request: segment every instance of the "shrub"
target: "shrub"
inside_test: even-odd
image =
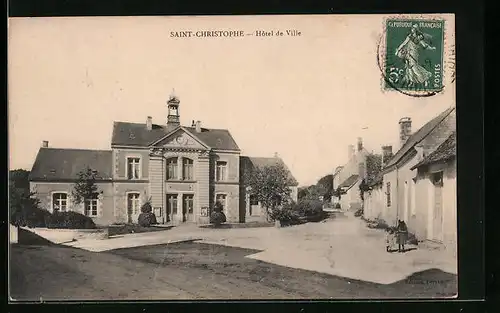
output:
[[[46,227],[47,221],[51,216],[50,212],[46,210],[38,208],[32,208],[31,210],[23,212],[24,211],[16,211],[11,217],[11,223],[16,226],[29,227],[29,228],[38,227]]]
[[[157,222],[155,214],[151,212],[143,212],[138,216],[138,224],[143,227],[149,227],[152,225],[158,224],[157,223]],[[141,210],[142,211],[142,207]]]
[[[77,212],[69,211],[67,212],[55,212],[47,217],[45,223],[46,223],[46,227],[51,228],[76,229],[92,229],[96,228],[94,221],[89,217]]]
[[[373,221],[369,221],[368,223],[368,227],[370,228],[381,229],[387,229],[391,228],[383,219],[376,217]]]
[[[358,209],[354,214],[355,217],[359,217],[363,215],[363,209]]]
[[[226,217],[224,213],[225,212],[219,212],[213,211],[211,215],[211,223],[215,225],[219,225],[226,222]]]
[[[272,220],[278,220],[283,224],[293,224],[298,222],[300,216],[298,211],[296,208],[296,204],[289,204],[291,205],[286,205],[282,207],[275,208],[271,211],[269,215]]]
[[[311,217],[322,216],[324,213],[323,208],[323,204],[321,201],[317,200],[301,200],[300,202],[295,205],[295,208],[298,212],[300,216],[307,217]]]
[[[341,207],[340,203],[336,203],[335,205],[335,209],[341,209]]]
[[[144,213],[151,213],[152,211],[152,206],[150,202],[148,201],[144,203],[141,207],[141,212]]]
[[[216,201],[213,212],[211,214],[210,218],[210,222],[216,226],[226,222],[226,217],[223,211],[223,207],[221,203],[217,202]]]

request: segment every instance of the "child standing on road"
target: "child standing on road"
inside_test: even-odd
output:
[[[393,247],[395,246],[396,239],[394,227],[388,227],[386,230],[386,250],[387,252],[391,252]]]
[[[406,223],[402,220],[398,220],[398,224],[396,232],[397,236],[398,246],[398,252],[405,252],[405,244],[407,240],[408,235],[408,231]]]

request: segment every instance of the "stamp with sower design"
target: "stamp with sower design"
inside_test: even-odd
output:
[[[383,73],[384,79],[383,85],[385,90],[397,90],[409,95],[420,96],[429,96],[438,93],[443,89],[444,73],[443,63],[444,29],[444,20],[391,19],[387,19],[385,27],[386,37]]]

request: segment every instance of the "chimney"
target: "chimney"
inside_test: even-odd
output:
[[[363,149],[363,142],[361,137],[358,137],[357,142],[357,148],[358,152],[362,151]]]
[[[384,146],[382,146],[382,165],[388,164],[386,163],[391,159],[393,155],[392,150],[392,146],[388,145]]]
[[[192,119],[191,127],[195,127],[196,125],[195,121],[193,120]]]
[[[274,154],[274,158],[279,158],[279,156],[278,152],[275,152]]]
[[[197,120],[199,121],[196,121],[195,125],[196,131],[197,133],[201,133],[201,121]]]
[[[351,160],[354,156],[355,152],[354,145],[348,145],[348,160]]]
[[[152,118],[151,116],[147,116],[146,125],[147,130],[150,131],[152,130]]]
[[[48,148],[48,144],[49,142],[45,140],[43,141],[42,142],[42,148]]]
[[[400,145],[403,146],[407,140],[411,135],[411,124],[412,122],[410,117],[404,117],[399,120],[400,129]]]

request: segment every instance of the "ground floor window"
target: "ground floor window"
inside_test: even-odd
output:
[[[87,216],[94,217],[98,215],[98,196],[96,195],[91,198],[87,199],[85,199],[85,215]]]
[[[168,195],[167,196],[167,213],[169,216],[171,212],[173,214],[176,215],[177,213],[178,207],[178,203],[177,194],[170,194]]]
[[[249,198],[250,204],[251,205],[258,205],[259,203],[258,204],[258,200],[257,196],[253,195],[250,195],[250,200]]]
[[[184,195],[183,198],[183,208],[186,213],[187,211],[187,214],[193,214],[194,202],[194,196],[192,195]]]
[[[224,194],[217,194],[216,197],[216,203],[219,203],[222,207],[223,212],[225,211],[226,207],[226,195]]]
[[[136,192],[132,193],[128,193],[127,196],[127,206],[128,214],[131,215],[135,215],[139,214],[140,210],[140,193],[134,193]]]
[[[68,198],[68,197],[67,193],[63,192],[59,192],[57,193],[53,193],[52,198],[52,208],[53,212],[59,212],[57,211],[63,212],[67,210]]]

